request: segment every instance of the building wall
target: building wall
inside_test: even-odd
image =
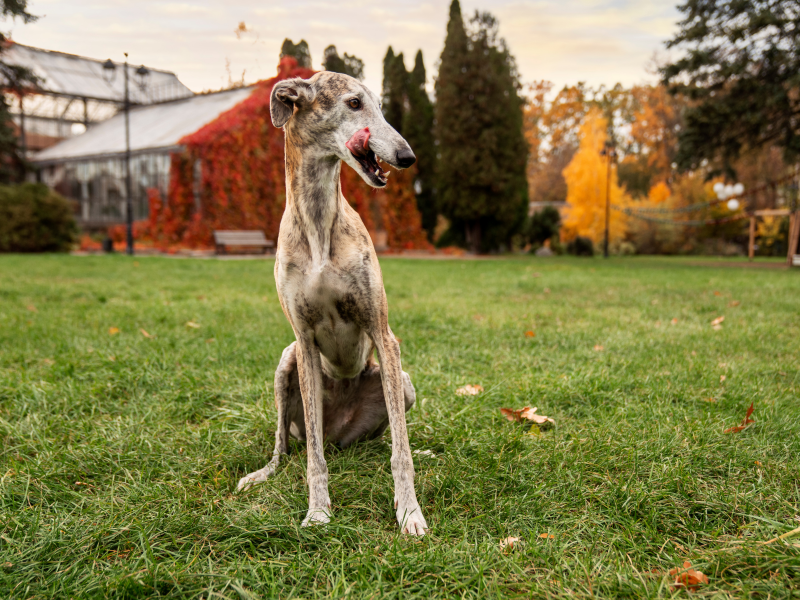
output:
[[[51,187],[64,196],[75,201],[77,206],[76,217],[79,223],[86,228],[100,227],[126,222],[126,193],[124,156],[112,157],[73,161],[42,167],[39,176],[42,182]],[[166,199],[170,174],[170,152],[158,152],[131,156],[131,179],[133,214],[134,221],[149,217],[148,188],[156,188]]]

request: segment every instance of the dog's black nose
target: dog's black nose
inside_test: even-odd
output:
[[[414,154],[409,147],[401,150],[396,153],[396,160],[399,167],[404,168],[408,168],[416,162],[416,158]]]

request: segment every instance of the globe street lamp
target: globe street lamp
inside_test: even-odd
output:
[[[723,201],[730,198],[727,203],[728,210],[734,211],[738,209],[740,205],[740,201],[736,198],[740,196],[744,193],[744,187],[742,183],[730,184],[724,184],[720,182],[713,185],[713,190],[719,200]]]
[[[129,83],[128,53],[124,53],[125,58],[124,67],[124,102],[123,106],[125,122],[125,177],[126,199],[126,252],[129,256],[134,254],[133,225],[133,211],[130,160],[131,151],[130,146],[130,106]],[[148,69],[142,65],[136,71],[138,86],[143,92],[147,84]],[[113,80],[116,73],[116,64],[109,59],[103,64],[104,76],[109,82]]]
[[[617,156],[614,144],[610,141],[606,141],[603,149],[601,152],[601,156],[607,157],[607,174],[605,220],[604,254],[605,259],[609,257],[609,230],[610,208],[610,188],[611,166],[612,162]]]

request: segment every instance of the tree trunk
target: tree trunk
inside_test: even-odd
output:
[[[479,254],[481,249],[481,227],[479,219],[474,219],[476,220],[469,221],[466,226],[466,238],[467,244],[471,252],[475,254]]]

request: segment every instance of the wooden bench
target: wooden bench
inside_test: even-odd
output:
[[[248,230],[221,230],[214,231],[214,235],[217,254],[227,254],[227,246],[261,247],[265,254],[275,246],[273,240],[267,240],[263,232],[258,230],[246,231]]]

